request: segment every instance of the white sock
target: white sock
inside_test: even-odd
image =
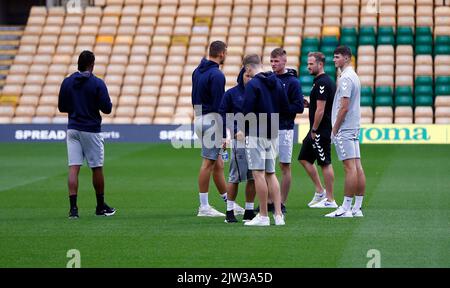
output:
[[[323,197],[325,192],[325,190],[321,191],[323,192],[315,192],[315,197],[320,198],[318,197]]]
[[[225,201],[227,201],[227,193],[226,192],[222,194],[219,196]]]
[[[355,203],[352,210],[356,211],[360,209],[361,209],[362,204],[364,196],[355,196]]]
[[[350,197],[344,196],[344,200],[342,206],[346,211],[350,210],[353,199],[353,197]]]
[[[252,202],[245,202],[245,210],[254,210],[254,203]]]
[[[232,211],[234,208],[235,201],[228,200],[227,203],[227,211]]]
[[[200,203],[201,207],[209,206],[208,197],[208,192],[204,192],[206,193],[199,193],[200,199]]]

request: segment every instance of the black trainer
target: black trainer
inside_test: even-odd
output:
[[[288,213],[287,212],[286,207],[282,202],[281,205],[281,212],[284,214]]]
[[[226,216],[225,223],[236,223],[238,222],[236,218],[235,219],[234,211],[232,210],[230,211],[226,211]]]
[[[245,210],[244,214],[243,219],[244,222],[252,220],[256,215],[254,211],[255,210]]]
[[[79,217],[78,212],[78,208],[76,207],[74,207],[70,209],[69,214],[69,219],[78,219]]]
[[[102,208],[96,207],[96,215],[101,216],[113,216],[115,214],[116,210],[114,208],[110,207],[105,203]]]

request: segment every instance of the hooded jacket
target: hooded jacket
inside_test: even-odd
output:
[[[73,129],[81,131],[97,133],[101,132],[101,123],[102,119],[99,112],[100,111],[106,114],[111,113],[112,105],[105,82],[89,72],[76,72],[63,80],[60,89],[58,103],[58,108],[60,112],[68,112],[68,129]]]
[[[225,130],[226,122],[226,113],[232,113],[234,114],[240,111],[242,111],[242,107],[244,98],[245,88],[244,83],[243,76],[245,72],[245,68],[242,68],[237,78],[237,85],[233,87],[226,91],[223,97],[221,105],[219,109],[219,113],[221,114],[223,120],[224,126],[223,133],[224,139],[226,136],[226,128]],[[237,125],[235,122],[234,127],[234,135],[237,131]],[[232,127],[227,127],[230,128]]]
[[[273,137],[278,137],[278,132],[275,136],[271,134],[271,120],[275,113],[289,113],[289,104],[285,89],[284,88],[282,83],[273,72],[262,72],[255,75],[252,80],[249,81],[245,87],[245,92],[242,110],[242,114],[255,113],[257,116],[257,128],[256,135],[251,135],[253,132],[246,124],[245,131],[246,136],[256,136],[266,137],[270,139]],[[267,128],[267,135],[260,135],[260,126],[264,124]],[[267,115],[266,119],[262,118],[262,113]],[[279,127],[275,127],[275,131],[278,131]]]
[[[289,113],[282,113],[280,116],[280,130],[290,130],[294,129],[294,122],[297,113],[303,113],[304,110],[303,95],[301,86],[297,76],[297,72],[293,69],[287,69],[287,72],[279,75],[277,73],[276,75],[282,82],[286,90],[287,95],[289,102]]]
[[[194,71],[192,75],[192,105],[202,105],[202,111],[195,111],[196,116],[203,115],[210,113],[218,113],[223,96],[225,87],[225,76],[219,68],[219,65],[215,62],[203,58],[200,64]]]

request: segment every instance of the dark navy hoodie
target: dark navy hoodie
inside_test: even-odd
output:
[[[267,138],[278,137],[278,135],[271,135],[271,119],[273,113],[289,113],[289,104],[286,92],[282,83],[273,72],[262,72],[255,75],[252,80],[249,81],[245,87],[245,94],[242,108],[242,112],[245,116],[249,113],[255,113],[257,116],[257,135],[249,135],[251,136],[265,136],[263,135],[259,135],[259,129],[262,120],[259,115],[261,113],[267,113]],[[245,127],[246,135],[248,135],[252,131]]]
[[[111,113],[112,105],[105,82],[89,72],[76,72],[63,80],[60,90],[59,95],[58,107],[60,112],[67,112],[69,120],[68,123],[68,129],[73,129],[81,131],[97,133],[101,132],[101,117],[99,111],[107,114]]]
[[[284,87],[285,87],[289,102],[289,113],[282,113],[280,116],[280,130],[290,130],[294,129],[294,122],[297,113],[303,113],[304,110],[303,95],[300,83],[297,77],[297,72],[293,69],[287,69],[287,72],[279,75],[277,73],[276,75],[283,83]]]
[[[226,113],[232,113],[234,114],[240,111],[242,111],[242,107],[244,98],[245,88],[244,83],[243,76],[245,72],[245,68],[242,68],[237,78],[237,85],[233,87],[226,91],[223,97],[221,105],[218,112],[222,115],[223,122],[225,128],[226,122]],[[235,122],[234,129],[234,134],[236,134],[238,130],[237,129],[237,125]],[[223,132],[224,139],[226,136],[226,129],[224,129]]]
[[[202,105],[201,116],[210,113],[218,113],[225,90],[225,76],[219,68],[219,65],[215,62],[203,58],[200,64],[194,71],[192,75],[192,105]],[[200,115],[200,111],[195,111],[197,117]]]

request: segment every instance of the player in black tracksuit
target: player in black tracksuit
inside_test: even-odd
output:
[[[337,208],[333,195],[334,172],[331,163],[331,133],[332,129],[331,116],[333,101],[336,89],[336,85],[328,75],[324,73],[325,56],[319,52],[313,52],[308,55],[308,69],[311,75],[315,75],[313,86],[310,95],[309,112],[310,130],[304,139],[298,159],[305,169],[315,185],[316,191],[315,196],[308,206],[318,208]],[[316,168],[314,165],[315,160],[322,169],[326,190],[322,185]]]

